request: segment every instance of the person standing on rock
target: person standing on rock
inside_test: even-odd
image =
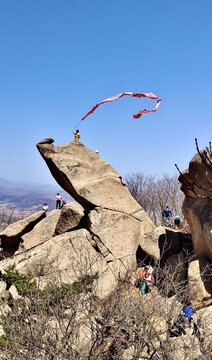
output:
[[[77,131],[72,130],[74,135],[74,139],[75,141],[79,141],[80,137],[79,129],[75,130]]]
[[[165,210],[164,211],[166,219],[166,226],[171,227],[172,227],[172,213],[168,206],[167,206]]]
[[[148,271],[148,269],[145,265],[145,267],[140,269],[138,272],[138,278],[135,283],[134,285],[139,288],[140,288],[142,295],[145,295],[147,287],[147,281],[145,280],[150,279],[152,278],[150,277],[149,279],[148,276],[150,275]]]
[[[43,206],[43,210],[44,210],[46,216],[47,216],[48,206],[49,205],[45,202]]]
[[[174,221],[174,226],[175,230],[178,230],[180,226],[181,219],[180,216],[175,216]]]
[[[60,194],[58,193],[57,192],[56,199],[56,209],[60,209],[61,207],[61,200],[62,198]]]

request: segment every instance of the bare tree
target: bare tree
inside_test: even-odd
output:
[[[25,216],[24,211],[20,211],[12,209],[8,209],[7,206],[3,205],[0,205],[0,231],[4,230],[6,227],[15,222],[24,218],[25,217],[29,215],[27,213]]]
[[[168,206],[171,208],[173,216],[177,216],[183,217],[182,212],[182,204],[184,196],[180,189],[180,184],[178,181],[177,175],[171,176],[164,174],[162,178],[159,179],[154,176],[145,175],[142,173],[133,173],[126,177],[125,181],[131,194],[147,213],[152,220],[157,226],[163,223],[162,213],[166,206]]]

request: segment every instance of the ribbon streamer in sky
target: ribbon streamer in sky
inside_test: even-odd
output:
[[[125,92],[104,100],[94,106],[81,120],[81,121],[85,119],[88,116],[93,113],[96,109],[98,107],[102,104],[109,102],[111,102],[117,100],[122,97],[126,95],[128,95],[132,97],[136,97],[139,98],[144,97],[157,100],[156,107],[152,110],[148,110],[144,109],[139,112],[138,114],[132,116],[135,120],[145,113],[153,112],[157,111],[161,101],[157,96],[152,93],[139,93]]]

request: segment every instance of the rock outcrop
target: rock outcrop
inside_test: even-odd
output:
[[[183,205],[183,213],[190,226],[192,234],[192,239],[194,248],[199,255],[212,260],[212,150],[207,148],[199,152],[193,157],[189,164],[189,168],[179,176],[179,180],[182,184],[181,189],[185,195],[185,199]]]
[[[156,262],[161,258],[161,264],[165,262],[167,258],[184,250],[184,239],[181,233],[168,230],[163,227],[156,228],[145,212],[131,195],[119,174],[95,152],[87,148],[79,142],[74,141],[60,146],[53,146],[53,139],[46,139],[37,144],[39,150],[56,180],[77,202],[72,202],[64,205],[62,210],[55,210],[42,219],[43,213],[40,221],[24,231],[16,231],[21,242],[18,248],[13,249],[10,254],[16,254],[12,259],[7,259],[1,262],[2,269],[15,262],[18,271],[27,272],[30,266],[37,270],[47,268],[49,263],[59,273],[61,279],[68,282],[73,281],[79,276],[79,270],[86,265],[91,271],[98,271],[99,275],[97,291],[101,296],[107,296],[116,286],[118,279],[123,279],[127,273],[133,269],[145,259],[149,262]],[[13,247],[15,243],[7,240],[7,246]],[[45,284],[49,276],[46,272],[43,277]],[[21,223],[17,223],[11,227],[19,229]],[[32,217],[25,219],[25,223],[31,223]],[[4,233],[9,232],[7,227]]]
[[[46,162],[53,176],[62,188],[66,191],[80,204],[85,208],[90,210],[98,206],[103,208],[117,211],[133,215],[142,209],[137,202],[132,197],[118,172],[114,169],[95,152],[85,147],[82,143],[74,141],[59,146],[55,146],[47,140],[46,144],[44,140],[37,144],[37,148]]]
[[[18,338],[18,346],[22,346],[20,356],[28,354],[29,346],[25,339],[33,338],[39,350],[34,358],[39,359],[49,353],[49,345],[53,344],[50,354],[69,359],[74,353],[82,357],[101,358],[102,353],[125,359],[132,359],[136,356],[173,356],[180,359],[200,358],[205,349],[205,345],[209,346],[211,339],[203,342],[195,327],[186,329],[184,336],[176,336],[176,320],[187,301],[195,308],[194,319],[196,323],[201,311],[201,307],[207,306],[207,325],[210,330],[212,295],[210,264],[201,256],[191,257],[193,250],[190,235],[160,226],[156,228],[143,209],[132,197],[119,174],[97,154],[76,141],[59,146],[53,146],[54,139],[46,139],[37,144],[39,150],[56,180],[76,201],[64,205],[62,209],[53,210],[47,216],[42,212],[12,225],[0,234],[4,253],[0,265],[0,317],[5,327],[0,327],[1,341],[7,340],[6,349],[10,343],[13,354],[14,337]],[[204,177],[210,182],[211,178],[199,166],[198,159],[188,172],[181,176],[182,186],[186,195],[183,209],[192,228],[195,250],[210,258],[211,245],[209,237],[212,213],[208,212],[207,207],[211,210],[211,201]],[[145,296],[141,296],[140,285],[136,280],[138,265],[149,264],[149,272],[155,275],[156,285]],[[15,331],[14,323],[21,329],[20,333]],[[8,321],[4,316],[12,313]],[[24,277],[23,274],[30,276],[33,280]]]
[[[89,230],[92,236],[92,243],[94,247],[105,259],[112,267],[114,264],[116,269],[125,267],[126,271],[132,266],[136,265],[136,259],[135,254],[140,243],[142,236],[149,232],[153,231],[155,227],[152,222],[144,211],[131,195],[118,172],[114,169],[95,152],[87,148],[79,142],[74,141],[60,146],[54,146],[51,141],[48,139],[37,144],[38,149],[46,162],[52,174],[56,180],[84,209],[84,219],[86,223],[85,227]],[[121,262],[120,266],[116,263]]]
[[[29,232],[23,236],[22,237],[21,247],[19,248],[17,252],[20,252],[24,250],[29,249],[37,245],[42,243],[47,240],[53,237],[55,233],[55,229],[58,221],[61,214],[60,210],[53,210],[52,212],[35,226],[32,231]]]
[[[138,249],[143,247],[142,254],[149,256],[154,260],[158,260],[160,253],[156,238],[146,236],[154,232],[155,226],[141,207],[131,195],[118,172],[115,170],[96,153],[89,149],[79,142],[74,141],[60,146],[53,146],[53,139],[45,139],[36,145],[55,179],[76,201],[63,206],[62,210],[55,210],[50,213],[38,223],[22,231],[16,230],[18,239],[22,241],[19,247],[12,250],[16,240],[7,242],[7,246],[11,247],[11,253],[16,255],[12,257],[1,261],[0,268],[3,269],[12,264],[16,264],[16,269],[24,273],[29,273],[36,277],[36,270],[39,274],[39,269],[45,273],[42,277],[44,285],[49,279],[53,271],[43,271],[48,268],[47,263],[52,268],[63,282],[72,282],[87,272],[98,272],[99,276],[97,283],[96,292],[100,297],[104,297],[113,291],[119,279],[124,279],[129,270],[135,269],[139,259]],[[31,218],[27,218],[24,223],[31,222]],[[150,246],[145,246],[144,237]],[[19,228],[20,224],[14,224],[14,228]],[[5,234],[9,231],[5,230]]]
[[[60,284],[62,282],[67,283],[71,283],[83,277],[87,274],[100,274],[96,286],[96,295],[103,298],[115,289],[117,277],[117,273],[110,271],[110,268],[102,255],[95,250],[91,244],[91,234],[85,229],[80,229],[72,232],[67,232],[49,239],[39,245],[15,255],[0,262],[0,270],[2,270],[16,264],[16,269],[20,272],[34,277],[35,278],[42,278],[39,284],[42,288],[50,281]]]
[[[44,218],[45,218],[45,214],[43,210],[39,212],[34,214],[22,220],[16,222],[8,226],[5,230],[0,233],[1,245],[3,247],[12,247],[16,245],[16,243],[20,241],[22,236],[32,230],[36,224]]]
[[[1,261],[0,270],[15,263],[17,269],[24,273],[42,270],[45,273],[42,278],[45,285],[52,273],[44,270],[50,266],[63,282],[71,282],[76,280],[82,273],[98,271],[97,293],[102,297],[108,295],[115,287],[119,279],[124,279],[127,273],[133,269],[144,260],[152,264],[160,259],[161,266],[167,265],[174,267],[179,261],[183,262],[186,256],[193,250],[189,236],[161,227],[156,228],[140,205],[134,200],[119,174],[95,152],[87,148],[79,142],[75,141],[59,146],[53,146],[53,139],[46,139],[36,145],[55,179],[76,201],[64,205],[61,210],[53,210],[46,218],[42,212],[10,226],[1,235],[3,247],[12,248],[10,254],[16,254],[12,258]],[[191,206],[185,206],[188,201],[196,201],[200,209],[200,201],[209,202],[209,198],[190,197],[190,187],[184,203],[184,210],[191,211]],[[183,268],[183,282],[187,275],[187,264]],[[21,244],[16,248],[12,249],[19,240]],[[183,177],[185,190],[187,180]],[[194,211],[191,216],[195,220]],[[26,226],[29,222],[30,226]]]
[[[75,228],[79,227],[82,220],[84,216],[84,210],[82,206],[76,202],[71,202],[64,205],[60,213],[60,215],[56,225],[54,235],[59,235],[68,231]]]
[[[211,270],[210,265],[205,258],[199,257],[201,256],[197,256],[190,260],[188,264],[188,287],[189,297],[191,302],[197,309],[199,305],[202,304],[205,306],[212,305],[212,291],[211,274]]]

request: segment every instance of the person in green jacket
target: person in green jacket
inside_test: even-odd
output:
[[[174,221],[174,226],[175,230],[178,230],[180,226],[181,218],[179,216],[175,216]]]

